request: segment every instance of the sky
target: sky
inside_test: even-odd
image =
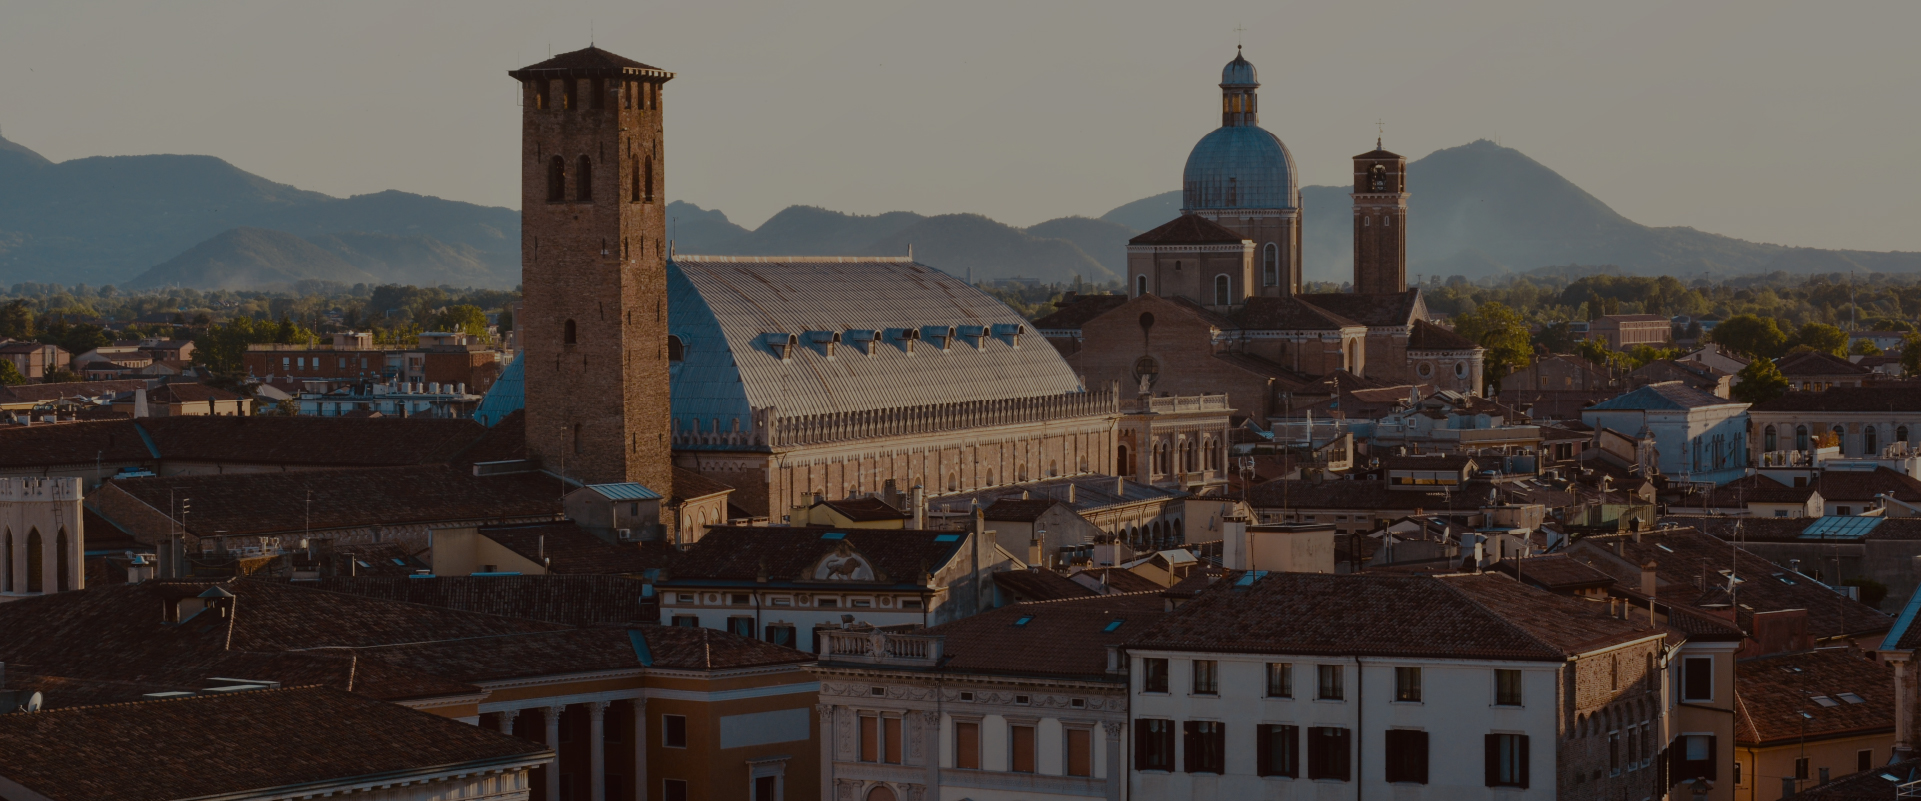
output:
[[[1218,124],[1218,73],[1240,39],[1260,73],[1262,124],[1288,143],[1305,185],[1344,182],[1349,156],[1370,149],[1380,123],[1387,148],[1411,157],[1485,138],[1522,150],[1634,220],[1795,246],[1921,251],[1921,195],[1909,188],[1921,168],[1921,103],[1915,103],[1921,2],[1495,2],[997,2],[430,2],[331,0],[327,2],[4,2],[0,16],[0,134],[57,161],[96,155],[186,153],[214,155],[270,179],[339,196],[395,189],[490,205],[517,204],[517,92],[506,71],[589,43],[678,74],[665,90],[668,195],[725,213],[750,228],[793,203],[851,212],[979,213],[1018,226],[1067,215],[1097,216],[1120,204],[1177,188],[1191,145]]]

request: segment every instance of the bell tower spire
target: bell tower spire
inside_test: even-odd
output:
[[[1236,57],[1223,70],[1221,87],[1223,100],[1222,127],[1258,126],[1258,88],[1260,84],[1254,66],[1244,58],[1238,44]]]
[[[1407,191],[1405,157],[1382,149],[1381,138],[1377,135],[1377,147],[1372,151],[1354,157],[1353,213],[1354,253],[1354,290],[1359,293],[1381,294],[1406,292]]]

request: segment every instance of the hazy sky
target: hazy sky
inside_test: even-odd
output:
[[[340,196],[397,189],[493,205],[518,203],[516,86],[504,72],[596,40],[601,47],[679,74],[666,91],[669,196],[720,209],[750,228],[791,203],[855,212],[978,212],[1019,226],[1073,213],[1096,216],[1121,203],[1176,188],[1191,144],[1217,124],[1218,70],[1233,54],[1237,23],[1262,79],[1262,123],[1289,144],[1306,184],[1342,182],[1351,155],[1371,148],[1377,118],[1386,120],[1388,148],[1412,157],[1486,137],[1524,151],[1641,223],[1692,227],[1759,241],[1826,247],[1921,250],[1921,195],[1911,189],[1921,164],[1916,2],[1240,2],[657,3],[653,2],[32,2],[4,0],[0,23],[0,133],[57,161],[95,154],[210,153],[271,179]]]

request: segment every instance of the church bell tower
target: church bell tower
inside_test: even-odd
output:
[[[522,84],[522,311],[516,322],[524,358],[526,440],[529,454],[547,469],[587,483],[638,482],[666,498],[671,497],[671,413],[668,388],[664,163],[662,152],[662,88],[670,73],[590,46],[508,73]]]
[[[1406,189],[1406,161],[1404,157],[1384,150],[1377,139],[1377,149],[1354,157],[1353,215],[1354,292],[1373,294],[1406,292],[1406,218],[1408,193]]]

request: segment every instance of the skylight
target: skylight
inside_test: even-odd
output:
[[[1657,547],[1665,551],[1671,553],[1676,552],[1671,548],[1663,544],[1657,543]]]
[[[1106,625],[1103,630],[1105,632],[1113,632],[1119,629],[1124,623],[1124,619],[1117,618]]]
[[[1865,703],[1865,700],[1856,694],[1851,692],[1844,692],[1836,694],[1840,699],[1850,704],[1858,704]]]
[[[1828,696],[1822,695],[1818,695],[1811,698],[1814,702],[1823,707],[1834,707],[1840,704]]]
[[[960,535],[956,534],[943,534],[935,537],[934,541],[938,543],[956,542],[960,539]]]
[[[822,540],[841,540],[845,538],[846,534],[845,532],[826,532],[821,537]]]
[[[1019,627],[1023,627],[1029,623],[1035,618],[1031,615],[1023,615],[1015,621],[1014,626]]]

